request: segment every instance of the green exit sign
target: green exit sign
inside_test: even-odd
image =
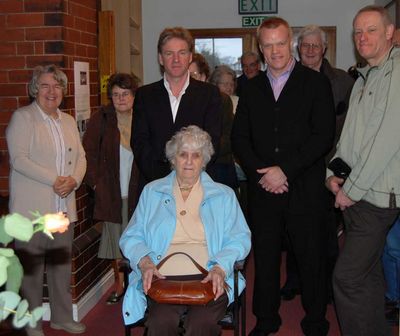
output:
[[[277,13],[277,1],[279,0],[239,0],[239,14],[266,14]]]
[[[270,18],[267,16],[243,16],[242,19],[242,27],[258,27],[265,19]]]

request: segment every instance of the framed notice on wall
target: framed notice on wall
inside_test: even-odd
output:
[[[86,129],[86,123],[90,116],[90,91],[89,82],[90,84],[89,75],[89,62],[74,62],[74,87],[75,109],[75,117],[79,131],[82,136]]]

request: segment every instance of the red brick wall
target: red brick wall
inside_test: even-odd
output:
[[[27,84],[31,77],[32,70],[36,65],[54,63],[61,67],[69,79],[68,92],[60,108],[74,116],[74,90],[73,65],[74,61],[90,62],[90,100],[92,112],[98,108],[100,102],[99,98],[97,36],[97,20],[98,0],[0,0],[0,197],[8,197],[8,182],[9,168],[7,148],[5,137],[5,129],[14,110],[29,103],[27,92]],[[96,258],[96,251],[98,243],[98,233],[87,218],[86,208],[87,198],[85,188],[81,187],[77,193],[78,216],[79,220],[75,228],[73,271],[74,299],[77,300],[107,269],[108,263],[102,262]]]

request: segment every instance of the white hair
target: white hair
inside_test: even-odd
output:
[[[203,159],[203,168],[205,168],[214,153],[214,149],[211,140],[211,136],[207,132],[203,130],[199,127],[194,125],[189,125],[191,126],[184,127],[179,131],[166,143],[165,150],[166,156],[172,167],[174,168],[175,164],[175,158],[178,152],[183,149],[186,149],[201,152]]]

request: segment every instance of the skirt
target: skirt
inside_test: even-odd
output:
[[[99,249],[98,257],[104,259],[122,259],[123,257],[119,247],[119,242],[120,238],[128,223],[128,199],[124,198],[122,201],[122,223],[103,222],[102,232]]]

